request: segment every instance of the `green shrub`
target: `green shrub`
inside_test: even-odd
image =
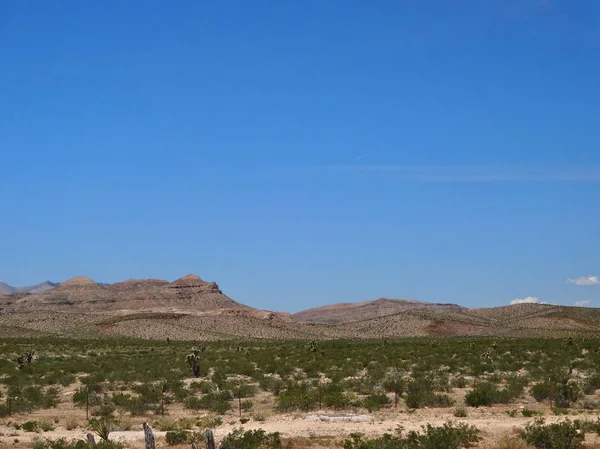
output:
[[[207,415],[207,416],[202,417],[197,420],[196,424],[199,428],[206,429],[212,429],[221,426],[223,423],[222,417],[218,416]]]
[[[259,380],[259,387],[265,391],[270,391],[273,395],[278,396],[283,389],[285,384],[281,379],[269,376],[265,376]]]
[[[95,419],[90,420],[89,425],[90,428],[101,440],[106,442],[109,441],[109,433],[113,430],[114,424],[112,420],[105,418]]]
[[[594,394],[596,390],[600,389],[600,373],[596,372],[589,376],[586,380],[584,387],[584,393],[589,395]]]
[[[470,406],[476,407],[483,406],[490,406],[497,403],[507,404],[522,393],[523,387],[521,381],[516,381],[510,382],[505,389],[499,390],[496,385],[484,381],[476,384],[474,389],[469,392],[465,397],[465,403]]]
[[[454,402],[448,395],[444,394],[439,394],[431,392],[425,392],[422,391],[418,392],[412,392],[407,395],[405,399],[408,408],[435,407],[448,407],[453,406]]]
[[[362,403],[364,408],[365,408],[370,412],[377,411],[386,406],[390,405],[391,401],[386,394],[382,393],[373,393],[363,399]]]
[[[543,412],[535,410],[527,409],[523,409],[522,412],[521,412],[524,417],[529,417],[538,416],[543,414]]]
[[[299,383],[292,383],[288,384],[285,390],[281,391],[277,399],[277,406],[279,410],[284,411],[300,410],[307,411],[314,409],[316,407],[318,398],[316,389],[312,388],[306,383],[301,382]]]
[[[231,398],[230,393],[226,391],[223,391],[219,393],[213,393],[205,395],[200,399],[201,408],[206,410],[213,411],[219,414],[223,414],[231,409],[230,402],[229,402]]]
[[[600,408],[600,401],[591,399],[585,399],[583,402],[583,408],[587,409],[588,410],[595,410],[599,408]]]
[[[197,421],[191,418],[181,418],[176,420],[166,419],[161,419],[153,422],[154,427],[161,431],[187,430],[190,430]]]
[[[209,381],[194,381],[189,384],[189,389],[193,391],[194,392],[199,392],[201,393],[206,394],[210,393],[214,391],[216,386],[213,382]]]
[[[532,445],[537,449],[577,449],[582,447],[582,443],[584,439],[584,434],[579,425],[568,420],[563,422],[546,425],[543,418],[539,418],[532,423],[527,424],[521,435],[524,441]]]
[[[222,389],[224,385],[227,380],[227,377],[225,373],[219,370],[215,369],[211,377],[212,382],[217,386]]]
[[[179,429],[181,430],[171,430],[166,432],[165,436],[167,444],[171,445],[182,444],[188,442],[188,432],[185,430]]]
[[[198,410],[202,408],[202,404],[199,397],[194,396],[190,396],[185,399],[184,403],[185,407],[189,409]]]
[[[110,404],[105,404],[100,407],[98,414],[102,417],[107,418],[113,417],[112,416],[115,410],[116,409],[114,405]]]
[[[434,391],[446,390],[448,386],[447,378],[436,378],[430,375],[415,374],[415,378],[409,382],[406,388],[406,393],[405,401],[407,406],[411,409],[425,407],[447,407],[453,405],[453,401],[445,394],[438,394]]]
[[[464,418],[468,416],[468,412],[466,407],[461,406],[455,408],[453,414],[456,417],[460,418]]]
[[[138,395],[138,396],[144,403],[151,404],[155,404],[161,402],[161,390],[158,385],[147,383],[143,384],[136,385],[132,388]]]
[[[137,416],[145,415],[148,411],[150,407],[148,403],[144,399],[143,397],[131,397],[124,408],[132,414],[132,415]]]
[[[344,392],[342,386],[338,383],[328,383],[321,386],[321,396],[322,404],[327,408],[338,409],[342,409],[348,406],[350,401],[348,397]]]
[[[262,422],[266,420],[266,415],[263,413],[253,413],[252,417],[255,421]]]
[[[430,425],[423,426],[421,432],[410,431],[405,436],[401,431],[394,435],[386,434],[381,437],[374,439],[366,440],[357,434],[352,434],[350,439],[345,440],[343,444],[344,449],[457,449],[468,446],[479,441],[478,431],[474,426],[470,426],[464,423],[456,425],[450,422],[438,427],[434,427]]]
[[[36,421],[25,421],[21,426],[22,430],[26,432],[34,432],[38,431],[38,426]]]
[[[101,392],[101,387],[98,385],[91,385],[87,387],[81,387],[76,390],[73,395],[73,403],[79,406],[86,406],[86,402],[91,406],[96,406],[101,404],[101,396],[97,393]]]
[[[539,402],[549,399],[551,392],[551,385],[545,382],[543,383],[537,383],[531,387],[531,394],[534,399]]]
[[[223,414],[232,409],[229,402],[231,398],[230,393],[226,391],[223,392],[207,394],[200,398],[193,396],[187,397],[184,403],[186,408],[197,410],[202,409],[213,411],[220,414]]]
[[[11,398],[11,412],[29,412],[38,409],[44,409],[56,407],[60,402],[59,398],[60,390],[56,387],[49,387],[44,390],[40,385],[33,385],[23,386],[19,385],[19,380],[15,379],[7,378],[2,381],[10,386],[8,388],[7,396]]]
[[[111,399],[114,405],[120,407],[128,407],[130,401],[131,401],[132,397],[130,394],[126,394],[121,392],[116,392],[118,393],[113,394]]]
[[[554,403],[556,407],[563,408],[569,408],[572,404],[578,400],[580,392],[579,386],[573,382],[567,382],[565,383],[559,383],[554,386]]]
[[[241,428],[235,430],[226,436],[221,443],[221,449],[283,449],[283,447],[279,433],[266,433],[263,429],[245,431]]]
[[[348,407],[350,403],[350,399],[348,397],[344,392],[338,391],[329,392],[325,393],[322,397],[322,403],[326,408],[337,409],[343,409]]]
[[[405,389],[405,385],[402,379],[397,376],[390,376],[385,379],[382,383],[384,390],[390,393],[395,393],[402,394]]]
[[[478,430],[473,426],[468,425],[464,423],[455,425],[451,423],[447,423],[442,426],[436,428],[428,424],[423,430],[423,434],[413,438],[416,447],[420,447],[424,449],[453,449],[470,445],[479,441]]]
[[[467,380],[462,376],[460,376],[458,377],[453,379],[451,383],[452,386],[456,388],[466,388],[467,384]]]
[[[89,446],[87,442],[82,440],[73,440],[69,441],[64,438],[55,440],[45,439],[37,439],[33,441],[33,449],[89,449]],[[110,441],[106,442],[102,441],[95,444],[95,449],[125,449],[122,443]]]
[[[495,401],[497,397],[498,393],[496,386],[488,382],[481,382],[476,384],[475,388],[471,391],[465,396],[465,403],[470,406],[476,407],[483,406],[488,406],[492,405]]]
[[[51,421],[47,420],[39,420],[41,421],[37,421],[37,428],[42,431],[45,432],[51,431],[55,429],[54,425]]]
[[[223,390],[227,390],[231,391],[236,398],[240,397],[243,398],[247,398],[255,396],[257,392],[257,388],[253,385],[245,382],[239,384],[234,382],[228,382],[230,381],[224,383]]]

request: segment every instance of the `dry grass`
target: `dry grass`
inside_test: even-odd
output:
[[[521,439],[517,437],[504,437],[496,444],[498,445],[493,446],[493,449],[536,449],[532,446],[530,446]]]

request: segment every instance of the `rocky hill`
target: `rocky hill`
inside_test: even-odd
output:
[[[49,281],[46,281],[35,285],[22,287],[14,287],[0,281],[0,295],[9,295],[29,293],[38,293],[49,290],[59,285],[58,283],[54,283]]]
[[[61,311],[89,313],[93,312],[114,313],[124,313],[136,311],[151,311],[174,312],[185,311],[199,313],[220,309],[247,309],[248,307],[234,301],[225,295],[214,282],[207,282],[195,275],[188,275],[173,282],[156,279],[137,280],[133,279],[113,284],[99,284],[86,277],[77,277],[69,280],[50,290],[39,293],[8,296],[2,301],[0,306],[3,313],[52,311],[57,312]]]
[[[600,335],[600,309],[539,304],[520,304],[503,307],[472,309],[455,305],[382,298],[375,301],[333,304],[293,314],[258,310],[239,303],[225,295],[216,283],[205,281],[195,275],[187,275],[173,282],[157,279],[132,279],[112,284],[100,284],[86,277],[73,278],[49,290],[38,293],[23,293],[0,297],[0,337],[57,335],[82,338],[106,336],[164,339],[210,340],[260,338],[304,339],[339,338],[369,338],[373,339],[424,336],[520,336],[557,337],[575,334],[594,336]]]
[[[362,321],[390,315],[394,315],[404,311],[426,310],[434,312],[455,312],[460,313],[463,309],[462,307],[454,304],[446,304],[428,303],[416,301],[397,299],[381,298],[375,301],[355,303],[343,303],[328,305],[299,312],[293,315],[296,320],[309,323],[330,324],[338,324],[356,321]]]
[[[366,338],[380,338],[422,336],[459,336],[556,337],[575,334],[600,336],[600,309],[542,304],[519,304],[502,307],[471,309],[449,304],[443,304],[395,302],[391,304],[385,299],[371,302],[356,304],[354,308],[346,304],[332,305],[325,308],[323,316],[319,318],[315,311],[301,312],[293,316],[307,322],[316,323],[335,319],[339,321],[334,327],[344,335]],[[365,309],[373,316],[373,310],[379,311],[378,316],[368,318]]]

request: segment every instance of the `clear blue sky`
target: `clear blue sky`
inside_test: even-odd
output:
[[[0,1],[0,281],[21,285],[85,275],[103,283],[150,276],[172,280],[191,272],[217,282],[232,298],[256,307],[292,311],[332,302],[369,300],[384,296],[485,306],[507,304],[515,298],[536,297],[541,301],[568,304],[586,300],[600,307],[600,286],[567,284],[566,279],[600,275],[600,4],[594,0],[420,1],[262,0],[99,2]]]

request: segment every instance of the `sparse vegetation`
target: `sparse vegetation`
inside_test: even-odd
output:
[[[584,433],[581,424],[576,422],[567,421],[551,424],[545,424],[544,418],[539,418],[533,423],[528,424],[522,434],[523,440],[537,449],[577,449],[581,447],[584,439]]]
[[[170,430],[166,432],[165,437],[167,444],[172,445],[182,444],[188,442],[188,437],[189,433],[185,430],[181,429],[175,430]]]
[[[411,431],[405,435],[401,429],[394,435],[386,434],[379,438],[373,439],[364,439],[359,435],[355,434],[351,435],[350,439],[345,440],[343,445],[344,449],[457,449],[468,446],[479,441],[478,430],[474,427],[463,423],[456,425],[450,422],[438,427],[428,425],[424,426],[420,432]]]
[[[283,449],[283,445],[279,433],[268,433],[261,429],[244,431],[245,430],[241,428],[235,430],[224,438],[221,444],[221,449]]]
[[[111,431],[113,430],[114,424],[110,419],[104,418],[98,419],[92,419],[89,424],[90,429],[99,437],[101,441],[108,442]]]
[[[468,416],[468,412],[466,407],[460,406],[461,407],[456,407],[454,410],[453,415],[458,418],[465,418]]]
[[[172,441],[184,434],[192,437],[201,430],[240,421],[239,408],[243,413],[242,420],[261,421],[276,418],[278,413],[313,413],[317,410],[364,413],[391,410],[396,396],[399,410],[453,407],[445,415],[468,420],[471,416],[468,407],[493,406],[497,404],[515,404],[506,412],[516,420],[536,417],[552,404],[554,414],[584,413],[598,408],[597,375],[600,358],[597,339],[574,339],[571,345],[562,340],[534,339],[460,339],[442,340],[420,339],[376,341],[319,341],[315,352],[311,344],[293,341],[246,341],[243,347],[233,342],[212,342],[209,350],[200,351],[196,363],[188,359],[189,343],[173,341],[96,340],[84,341],[51,339],[44,340],[10,339],[0,341],[0,414],[17,416],[19,432],[43,434],[58,426],[73,430],[78,426],[95,430],[100,440],[113,430],[128,428],[146,420],[160,430],[171,432]],[[77,406],[72,416],[57,424],[48,419],[23,419],[29,411],[68,407],[71,402]],[[18,364],[15,359],[31,347],[37,348],[33,363]],[[542,403],[530,409],[517,407],[517,400],[528,396]],[[189,415],[172,419],[168,411],[178,409]],[[494,353],[491,361],[478,355],[485,350]],[[467,389],[463,405],[459,389]],[[91,422],[84,422],[87,408]],[[197,379],[193,367],[199,366]],[[63,394],[67,387],[73,394]],[[319,356],[322,349],[328,357]]]
[[[205,352],[206,348],[203,344],[202,346],[192,348],[190,352],[186,357],[186,361],[190,367],[194,376],[199,378],[201,371],[201,355]]]

